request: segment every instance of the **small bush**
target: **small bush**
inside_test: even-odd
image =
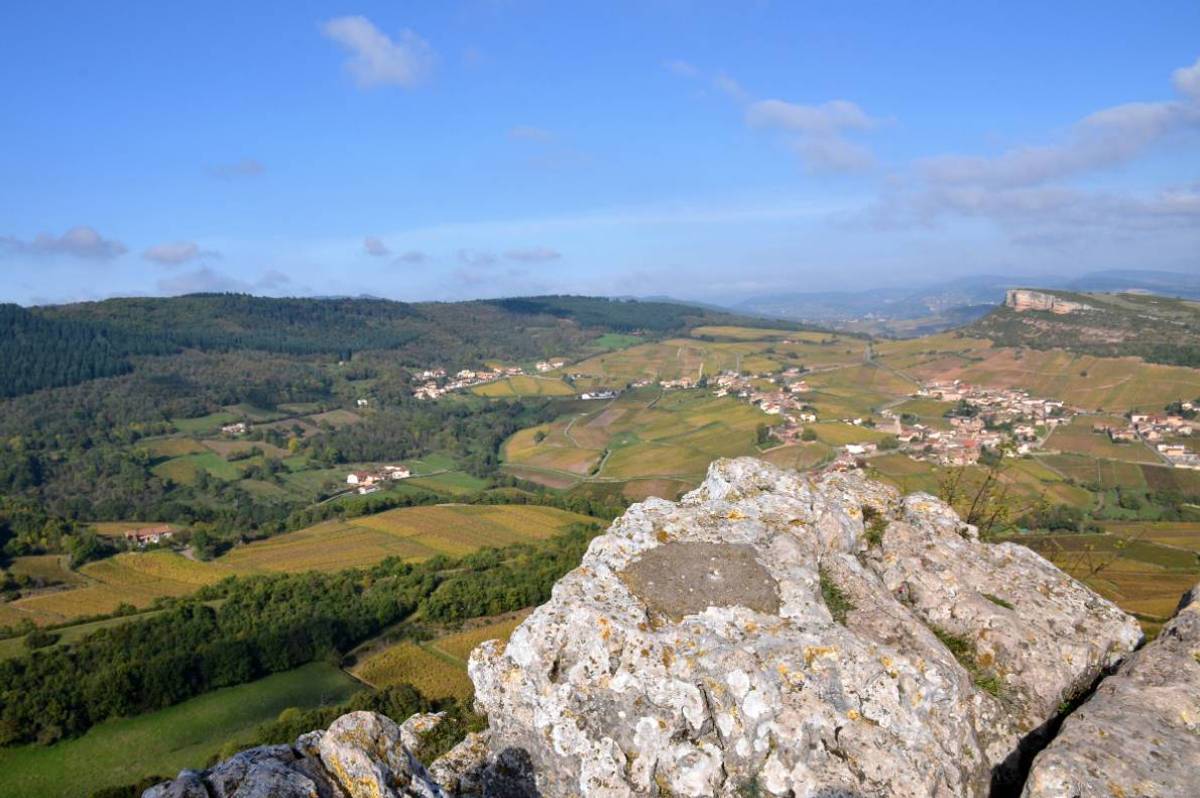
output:
[[[869,505],[862,505],[862,510],[865,529],[865,538],[869,547],[876,547],[882,544],[883,538],[887,525],[887,521],[877,509]]]

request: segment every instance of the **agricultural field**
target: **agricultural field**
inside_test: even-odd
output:
[[[410,683],[425,695],[432,698],[455,697],[465,701],[473,695],[473,686],[468,678],[464,664],[430,649],[427,645],[404,641],[390,646],[374,654],[356,666],[351,671],[355,677],[374,687],[379,688],[405,683]]]
[[[1059,426],[1052,431],[1044,446],[1047,451],[1078,454],[1096,458],[1137,463],[1157,463],[1161,462],[1157,454],[1141,442],[1115,443],[1104,433],[1092,432],[1093,423],[1103,423],[1124,426],[1126,422],[1120,418],[1085,416],[1077,416],[1068,424]]]
[[[694,485],[703,477],[709,463],[716,458],[756,453],[755,434],[758,425],[770,422],[771,417],[741,401],[714,397],[704,390],[660,392],[656,387],[626,392],[617,399],[581,414],[562,417],[551,424],[520,431],[506,442],[503,451],[506,467],[513,473],[543,484],[571,485],[581,482],[643,482],[631,493],[641,499],[656,487],[647,481],[664,480],[671,483],[664,493],[672,497],[679,492],[679,483]]]
[[[561,533],[573,523],[593,523],[595,519],[553,508],[528,505],[441,505],[437,506],[403,508],[344,521],[334,520],[236,548],[215,562],[217,566],[239,572],[294,572],[308,570],[333,571],[372,564],[390,556],[411,560],[423,560],[440,554],[453,555],[466,554],[483,547],[506,545],[551,537]]]
[[[491,398],[506,398],[522,396],[570,396],[575,394],[575,390],[560,378],[529,375],[521,375],[476,386],[471,390],[474,394]]]
[[[1195,551],[1143,539],[1124,546],[1121,538],[1112,534],[1065,534],[1061,535],[1028,535],[1016,537],[1014,541],[1030,546],[1072,575],[1138,618],[1151,636],[1173,612],[1182,594],[1193,586],[1200,577],[1200,568]]]
[[[238,547],[213,562],[198,562],[166,550],[124,553],[83,566],[78,572],[66,572],[74,580],[72,588],[46,592],[0,605],[0,624],[13,624],[27,618],[41,625],[63,623],[82,617],[111,613],[124,603],[139,609],[150,607],[160,597],[189,595],[199,588],[231,575],[270,572],[333,571],[370,565],[390,556],[416,561],[440,555],[459,556],[486,547],[498,547],[554,537],[576,523],[595,523],[595,519],[555,508],[532,505],[443,505],[402,508],[347,520],[333,520]],[[43,570],[50,567],[46,558],[36,558]]]
[[[1101,358],[1058,350],[990,349],[970,349],[971,356],[938,354],[918,355],[912,360],[886,358],[888,363],[922,379],[959,379],[989,387],[1023,388],[1035,396],[1060,399],[1071,405],[1096,411],[1120,414],[1128,410],[1159,411],[1172,400],[1200,395],[1200,370],[1146,363],[1136,358]]]
[[[341,670],[324,663],[315,663],[249,683],[221,689],[153,713],[109,721],[94,727],[83,736],[46,747],[34,745],[0,749],[0,770],[4,775],[4,798],[43,798],[47,796],[85,798],[100,788],[124,785],[154,775],[170,778],[183,768],[202,769],[220,750],[249,739],[259,725],[274,720],[287,707],[312,708],[346,700],[362,686]]]
[[[227,411],[221,411],[207,415],[191,418],[179,418],[171,419],[171,424],[179,431],[188,435],[199,436],[219,433],[221,426],[235,422],[239,418],[234,413]]]
[[[165,596],[183,596],[234,573],[218,563],[202,563],[189,560],[173,552],[164,550],[141,553],[126,553],[88,564],[77,570],[82,583],[73,589],[57,591],[21,599],[8,606],[41,624],[66,622],[76,618],[113,613],[124,603],[140,609],[151,606],[156,599]]]
[[[61,583],[71,585],[83,584],[84,579],[69,567],[69,559],[67,555],[48,554],[44,555],[21,556],[13,559],[7,570],[14,576],[19,577],[23,576],[49,584]]]
[[[452,632],[423,643],[403,641],[374,650],[351,670],[356,677],[377,688],[408,682],[430,697],[455,697],[463,701],[469,701],[473,694],[473,687],[467,675],[466,664],[471,651],[482,642],[493,639],[506,640],[531,610],[523,610],[494,618],[478,619],[465,625],[461,631]]]

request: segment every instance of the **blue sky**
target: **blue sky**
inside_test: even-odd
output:
[[[1200,15],[1198,3],[1038,3],[562,2],[488,1],[315,3],[9,3],[0,12],[0,300],[33,303],[205,290],[235,290],[278,295],[369,294],[409,300],[561,292],[680,297],[722,302],[780,291],[850,289],[984,273],[1031,275],[1124,267],[1194,271],[1200,263]]]

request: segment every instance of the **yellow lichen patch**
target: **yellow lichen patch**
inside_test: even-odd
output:
[[[854,709],[850,709],[847,713],[847,717],[851,720],[856,720],[860,719],[861,715],[858,711]]]
[[[811,667],[812,663],[818,658],[825,657],[836,658],[837,650],[834,646],[806,646],[803,652],[806,665]]]

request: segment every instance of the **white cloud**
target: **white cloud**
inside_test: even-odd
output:
[[[423,82],[432,71],[434,58],[432,47],[411,30],[402,30],[394,41],[364,16],[347,16],[332,19],[323,24],[321,30],[326,37],[336,42],[351,54],[345,66],[362,89],[390,84],[412,89]]]
[[[1189,67],[1180,68],[1174,71],[1172,77],[1173,85],[1179,93],[1191,98],[1196,101],[1200,101],[1200,58],[1197,58],[1196,62]]]
[[[217,258],[220,254],[214,251],[201,250],[195,242],[175,242],[161,244],[149,247],[142,253],[145,259],[164,265],[178,265],[200,258]]]
[[[746,120],[752,127],[777,128],[804,135],[825,136],[837,135],[846,130],[867,130],[878,124],[856,104],[845,100],[835,100],[819,105],[796,104],[774,99],[753,102],[747,109]]]
[[[713,86],[719,91],[737,102],[749,102],[751,98],[748,92],[733,78],[723,73],[718,73],[713,79]]]
[[[746,122],[753,128],[780,130],[790,137],[792,147],[810,168],[816,171],[842,172],[859,170],[871,166],[873,159],[868,149],[846,138],[846,133],[867,131],[877,126],[878,122],[854,103],[846,100],[836,100],[817,105],[796,104],[774,99],[752,102],[746,109]]]
[[[529,263],[534,263],[551,261],[560,259],[562,256],[560,252],[549,248],[541,247],[532,247],[534,248],[516,249],[505,252],[505,257],[512,260]]]
[[[1152,146],[1172,135],[1184,131],[1200,131],[1200,59],[1194,66],[1174,71],[1173,82],[1183,97],[1180,101],[1136,102],[1119,105],[1097,111],[1076,122],[1061,143],[1014,148],[994,156],[972,156],[950,155],[927,159],[920,164],[924,176],[933,183],[948,185],[985,185],[999,188],[1036,185],[1122,164],[1139,156]]]
[[[382,257],[390,254],[390,250],[380,238],[372,236],[366,236],[363,241],[364,252],[369,255],[376,257]]]
[[[11,252],[38,255],[65,255],[87,259],[108,260],[119,256],[128,251],[126,246],[118,240],[104,238],[94,229],[88,226],[76,226],[59,235],[40,233],[30,242],[12,237],[0,237],[0,248]]]

